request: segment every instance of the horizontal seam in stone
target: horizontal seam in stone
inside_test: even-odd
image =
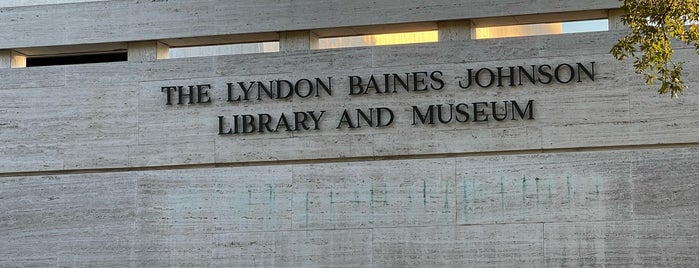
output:
[[[645,150],[679,148],[695,148],[699,147],[699,142],[687,143],[650,144],[630,145],[608,146],[584,147],[554,148],[511,150],[472,152],[446,153],[402,155],[348,157],[330,158],[306,159],[279,160],[263,161],[187,164],[155,166],[131,167],[77,169],[32,171],[0,172],[0,178],[7,177],[34,176],[106,173],[148,171],[156,171],[186,169],[240,167],[263,166],[271,166],[317,164],[364,162],[430,159],[433,159],[490,156],[513,155],[525,155],[592,152],[619,151]]]

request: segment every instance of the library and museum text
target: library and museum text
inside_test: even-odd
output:
[[[290,131],[318,131],[325,127],[341,129],[380,128],[390,127],[397,122],[405,122],[415,126],[423,125],[475,123],[493,121],[504,121],[531,120],[535,119],[536,103],[533,99],[515,100],[511,99],[470,101],[451,98],[429,98],[434,99],[444,99],[444,103],[430,103],[417,98],[422,94],[439,94],[451,90],[467,90],[538,85],[578,83],[595,80],[595,62],[573,64],[512,66],[488,68],[467,68],[461,73],[449,77],[442,71],[419,71],[333,77],[323,77],[225,82],[218,86],[211,84],[179,85],[168,85],[160,88],[166,106],[210,105],[215,101],[225,101],[228,112],[217,115],[218,135],[233,135]],[[308,107],[301,102],[291,105],[290,100],[327,97],[328,101],[322,107],[338,107],[337,111]],[[232,112],[250,109],[249,103],[257,105],[268,102],[278,102],[277,106],[264,106],[278,111]],[[358,102],[356,107],[351,107],[353,99],[382,98],[388,100],[377,107],[366,105],[366,101]],[[212,94],[218,89],[223,92],[217,99]],[[337,94],[346,95],[338,99]]]

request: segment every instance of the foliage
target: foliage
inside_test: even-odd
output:
[[[647,85],[653,85],[655,81],[660,83],[659,94],[665,94],[670,93],[673,98],[684,91],[685,86],[681,76],[683,61],[673,61],[672,56],[674,51],[671,45],[671,40],[678,40],[688,45],[693,45],[699,54],[699,24],[699,0],[620,0],[624,2],[622,8],[625,12],[621,19],[623,23],[629,27],[629,33],[615,44],[611,50],[612,55],[619,60],[623,60],[628,57],[633,58],[635,71],[643,74]]]

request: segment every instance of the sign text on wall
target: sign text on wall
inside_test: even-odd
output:
[[[454,88],[465,90],[472,88],[506,87],[558,83],[564,84],[595,80],[595,61],[587,64],[579,63],[572,64],[515,66],[490,68],[466,69],[465,74],[456,81]],[[534,120],[534,103],[532,99],[524,101],[511,100],[462,103],[445,103],[422,106],[416,105],[411,106],[412,125],[440,124],[513,120]],[[229,82],[224,86],[226,94],[225,100],[230,103],[239,103],[251,101],[278,101],[293,98],[319,98],[333,95],[336,88],[334,76],[322,78],[305,78],[294,80],[243,81]],[[273,133],[281,131],[320,131],[320,122],[327,119],[327,110],[310,110],[272,115],[268,113],[218,115],[218,135],[230,135],[260,133]],[[348,82],[344,87],[344,93],[353,98],[415,92],[441,92],[447,85],[442,71],[417,71],[404,73],[388,73],[363,77],[354,75],[346,77]],[[388,107],[374,107],[362,109],[345,109],[341,112],[333,125],[338,129],[346,128],[351,129],[366,127],[388,127],[394,123],[395,111]],[[163,86],[160,90],[165,94],[165,105],[193,105],[208,104],[212,102],[211,91],[213,87],[210,83],[185,86]]]

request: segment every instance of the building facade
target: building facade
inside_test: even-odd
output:
[[[678,100],[655,94],[633,70],[631,63],[615,61],[608,50],[626,31],[620,24],[617,0],[578,1],[310,1],[157,1],[113,0],[0,8],[0,65],[0,140],[0,267],[536,267],[579,266],[690,267],[698,265],[699,196],[696,192],[699,169],[699,86],[696,54],[692,47],[677,47],[677,57],[686,60],[687,91]],[[483,39],[474,36],[478,28],[609,18],[609,31]],[[438,32],[438,42],[381,46],[317,49],[322,38],[433,30]],[[168,58],[173,48],[278,41],[280,52]]]

